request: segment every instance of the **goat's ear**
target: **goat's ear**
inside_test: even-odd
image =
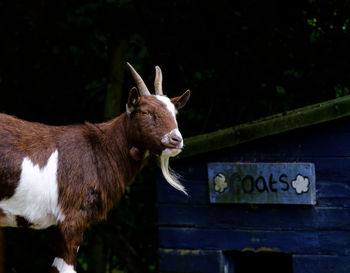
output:
[[[175,106],[176,109],[178,110],[184,107],[188,100],[190,96],[190,90],[185,91],[181,96],[180,96],[172,98],[171,101]]]
[[[141,95],[139,91],[136,87],[134,87],[130,90],[128,100],[126,107],[127,113],[130,114],[136,107],[139,101],[139,99]]]

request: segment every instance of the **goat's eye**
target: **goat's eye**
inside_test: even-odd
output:
[[[142,115],[145,116],[149,116],[150,114],[150,113],[146,111],[142,111]]]

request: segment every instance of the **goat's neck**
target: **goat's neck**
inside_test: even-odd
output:
[[[133,180],[144,164],[144,151],[140,151],[140,158],[136,158],[134,154],[130,152],[132,148],[134,152],[139,150],[130,140],[131,139],[128,135],[128,123],[129,121],[127,115],[124,113],[118,117],[108,122],[98,125],[100,129],[104,132],[105,140],[104,139],[106,153],[108,153],[108,155],[114,162],[110,163],[116,167],[114,176],[118,187],[122,187],[123,191],[128,184]]]

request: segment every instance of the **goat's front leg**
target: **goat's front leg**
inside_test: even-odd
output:
[[[77,228],[73,226],[66,225],[64,223],[59,226],[58,247],[57,255],[54,260],[51,271],[53,273],[76,273],[76,262],[77,254],[79,247],[80,243],[82,242],[84,229],[80,228]]]

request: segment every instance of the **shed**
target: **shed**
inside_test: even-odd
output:
[[[189,197],[169,186],[161,176],[157,176],[157,188],[159,235],[159,272],[253,272],[258,268],[258,272],[331,273],[350,273],[350,95],[340,98],[275,115],[252,122],[206,134],[185,139],[185,148],[180,158],[171,161],[171,167],[183,177],[182,181],[189,193]],[[298,178],[307,183],[307,190],[295,188]],[[233,185],[241,185],[232,190]]]

